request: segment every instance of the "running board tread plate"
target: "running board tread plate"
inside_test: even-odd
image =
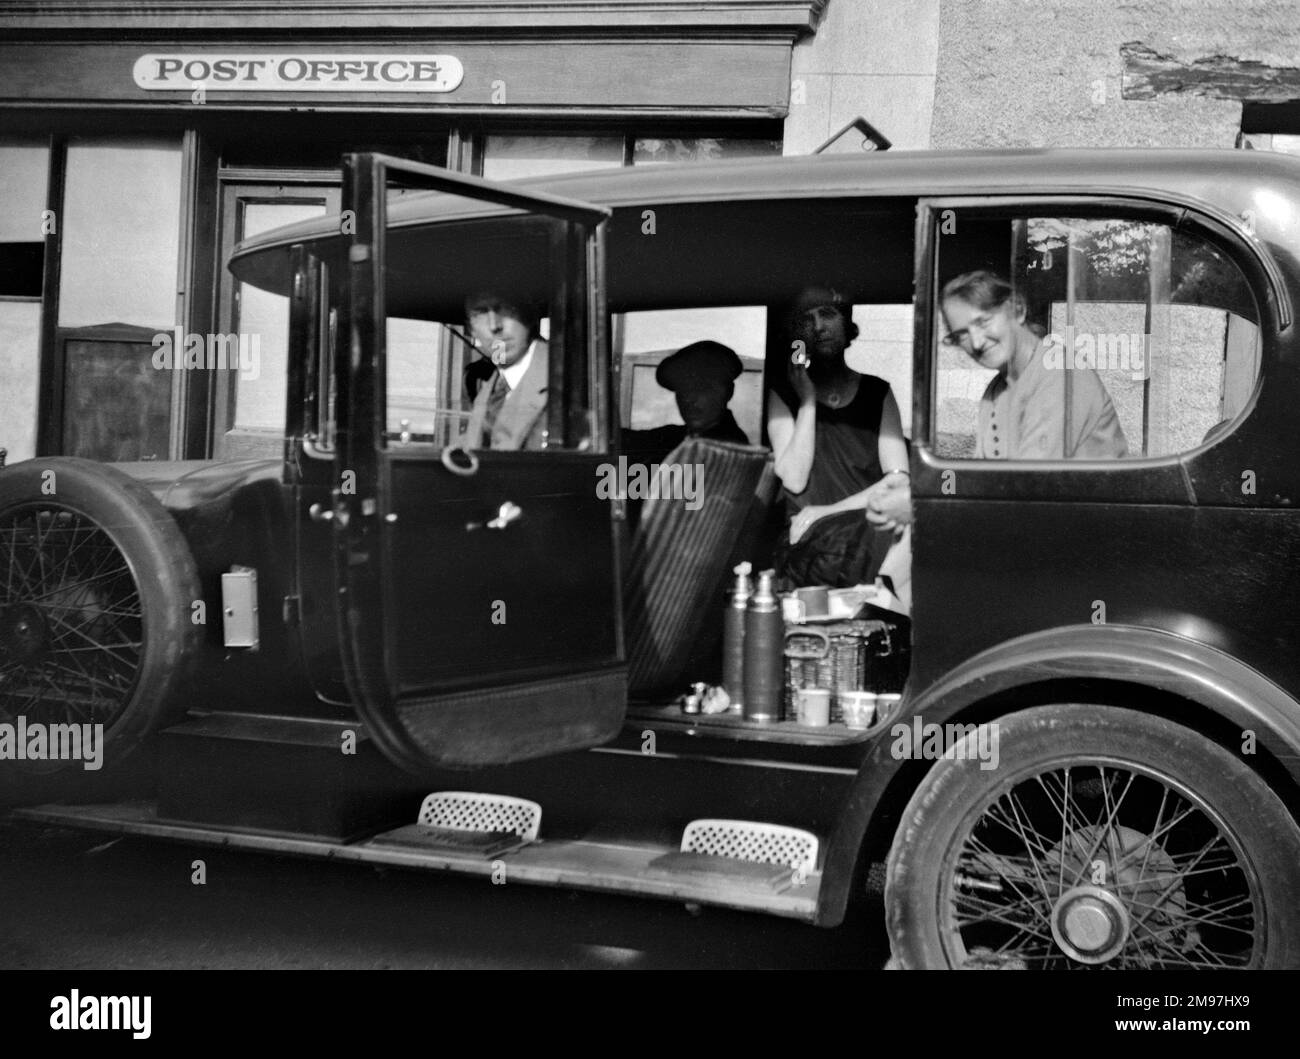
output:
[[[507,796],[461,791],[442,791],[429,794],[423,801],[416,823],[390,831],[371,839],[371,845],[392,845],[440,851],[453,851],[487,858],[500,856],[536,840],[540,829],[542,810],[537,802]]]
[[[810,922],[815,921],[822,873],[813,872],[778,890],[769,885],[726,875],[695,872],[666,872],[652,868],[653,862],[673,850],[660,844],[567,839],[530,842],[503,856],[488,858],[476,853],[386,845],[373,839],[349,843],[277,832],[208,827],[159,819],[154,802],[81,805],[52,804],[15,810],[13,817],[49,824],[119,834],[129,834],[236,849],[474,875],[493,881],[505,867],[505,881],[597,892],[629,894],[758,912]]]

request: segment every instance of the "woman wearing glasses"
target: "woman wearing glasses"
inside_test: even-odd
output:
[[[999,459],[1097,459],[1125,457],[1128,446],[1110,397],[1097,373],[1088,367],[1054,368],[1045,354],[1049,344],[1027,325],[1024,299],[998,274],[982,270],[959,275],[944,286],[939,300],[947,332],[943,343],[962,349],[983,367],[997,370],[981,398],[975,457]]]

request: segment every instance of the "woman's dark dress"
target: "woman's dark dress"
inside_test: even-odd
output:
[[[886,380],[863,374],[852,402],[837,410],[819,402],[816,409],[814,456],[807,486],[799,495],[783,490],[786,513],[785,530],[774,558],[781,590],[812,585],[846,587],[873,580],[893,538],[893,531],[873,528],[861,509],[825,517],[812,524],[796,545],[789,545],[789,522],[806,506],[834,504],[872,485],[882,477],[878,441],[883,405],[890,388]],[[797,414],[797,398],[783,387],[776,393]]]

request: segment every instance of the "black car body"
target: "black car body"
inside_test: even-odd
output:
[[[20,565],[60,503],[38,489],[45,470],[78,479],[64,517],[103,525],[108,492],[136,504],[154,546],[116,540],[139,587],[144,658],[103,704],[110,754],[155,753],[160,770],[154,806],[46,806],[28,813],[87,826],[488,874],[495,860],[393,838],[392,826],[428,791],[455,788],[538,801],[548,814],[542,841],[499,858],[519,879],[713,902],[837,925],[871,864],[888,861],[887,916],[896,953],[905,966],[955,966],[981,959],[1038,966],[1300,966],[1300,670],[1296,661],[1300,474],[1290,430],[1300,387],[1294,301],[1300,289],[1300,164],[1262,152],[1053,151],[889,154],[675,167],[497,185],[375,155],[349,157],[343,216],[277,230],[238,246],[229,264],[239,280],[288,297],[292,322],[283,460],[101,466],[49,457],[0,471],[0,532]],[[634,549],[621,502],[596,496],[600,466],[619,457],[621,364],[609,353],[612,317],[704,307],[767,306],[766,380],[785,367],[779,308],[803,282],[834,275],[857,306],[913,306],[911,664],[901,708],[866,731],[683,715],[674,688],[628,688],[624,572]],[[1145,378],[1103,373],[1127,419],[1129,457],[1112,461],[972,459],[963,434],[976,390],[958,362],[944,361],[936,296],[949,276],[992,260],[1034,293],[1044,326],[1144,333]],[[427,425],[397,420],[390,319],[459,322],[464,296],[492,283],[547,303],[551,338],[550,452],[468,452],[451,443],[465,407],[448,383]],[[673,862],[682,828],[699,817],[758,822],[814,834],[822,852],[781,883]],[[6,677],[12,690],[56,645],[50,593],[93,638],[106,609],[54,581],[4,599]],[[223,575],[256,570],[256,650],[222,638]],[[77,688],[58,682],[0,700],[10,717],[78,698]],[[0,761],[15,790],[46,793],[48,778]],[[992,732],[1001,749],[994,767],[974,756]],[[926,752],[923,734],[944,731],[942,753]],[[398,182],[434,192],[390,196]],[[350,732],[363,753],[339,752]]]

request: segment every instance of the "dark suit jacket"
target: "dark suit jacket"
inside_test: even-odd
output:
[[[490,440],[486,447],[496,450],[541,449],[545,438],[548,373],[548,344],[539,338],[534,345],[532,360],[518,385],[509,392],[493,424],[486,424],[488,405],[495,377],[484,382],[478,389],[461,443],[465,448],[476,449],[483,448],[482,438],[485,425],[490,426]]]
[[[644,430],[622,430],[620,436],[620,450],[629,460],[648,464],[662,462],[687,436],[687,428],[682,424],[670,424],[661,427]],[[729,408],[725,410],[719,422],[699,436],[708,439],[750,445],[749,438],[739,426]]]

